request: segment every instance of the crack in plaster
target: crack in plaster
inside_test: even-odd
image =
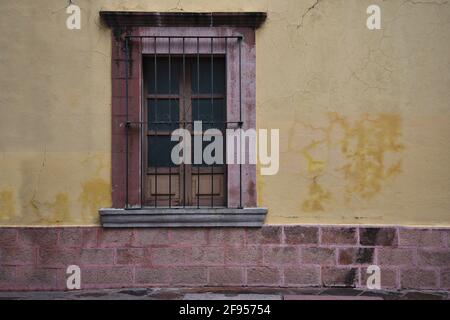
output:
[[[46,146],[44,146],[43,157],[43,158],[40,170],[39,170],[37,178],[37,182],[34,189],[32,197],[30,201],[30,203],[34,208],[38,210],[38,202],[36,199],[36,197],[40,183],[41,176],[46,162]]]
[[[308,7],[306,11],[303,13],[298,24],[297,25],[297,29],[303,28],[303,23],[305,18],[311,11],[317,7],[317,5],[322,1],[320,0],[315,0],[315,2],[312,6]]]
[[[177,11],[181,12],[184,11],[183,7],[182,3],[181,5],[182,0],[178,0],[176,6],[172,8],[171,8],[167,11]]]

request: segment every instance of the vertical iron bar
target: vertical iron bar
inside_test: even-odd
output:
[[[213,99],[214,91],[214,78],[213,51],[213,37],[211,37],[211,119],[214,124],[214,97]],[[211,168],[211,207],[214,207],[214,196],[213,191],[214,187],[213,182],[214,184],[214,163],[213,161]],[[211,139],[212,141],[212,136]]]
[[[157,46],[156,37],[154,37],[154,80],[155,98],[155,102],[154,100],[155,106],[155,138],[157,138],[157,109],[157,101],[158,103],[157,96]],[[157,169],[158,167],[156,159],[155,162],[155,207],[157,207],[158,191],[158,184],[157,182],[158,178],[158,174]]]
[[[125,102],[126,114],[126,123],[125,127],[126,133],[126,153],[125,151],[126,157],[125,163],[126,169],[126,179],[125,184],[126,182],[125,208],[129,208],[129,107],[128,102],[129,90],[128,86],[129,70],[129,39],[125,36],[125,55],[126,53],[125,61],[126,59],[125,68],[125,76],[126,98]]]
[[[172,124],[171,112],[172,102],[171,93],[172,95],[171,76],[171,39],[169,36],[168,41],[168,52],[169,66],[168,70],[169,74],[169,123]],[[171,178],[172,174],[171,169],[171,163],[169,163],[169,209],[171,206]]]
[[[197,92],[198,96],[200,93],[200,89],[199,70],[200,57],[199,54],[199,37],[197,37]],[[201,164],[200,163],[197,167],[197,208],[201,207],[200,206],[200,201],[199,203],[200,197],[200,168]],[[199,112],[199,99],[197,96],[197,112]],[[203,153],[203,141],[202,144],[202,148],[201,152]],[[201,132],[202,138],[203,140],[203,132]],[[194,140],[195,138],[195,129],[194,131]]]
[[[185,39],[183,36],[182,43],[182,47],[183,69],[183,85],[181,86],[183,94],[182,96],[183,100],[183,129],[185,129],[186,121],[186,106],[187,102],[184,95],[185,95],[187,88],[185,87],[186,83],[185,70]],[[187,206],[186,205],[186,170],[185,161],[183,161],[183,207]],[[185,153],[184,155],[185,150],[183,150],[183,157],[185,160]],[[180,104],[180,99],[179,101],[179,106]],[[183,137],[184,141],[185,137]],[[186,143],[185,141],[182,142]]]
[[[228,98],[227,94],[228,90],[228,62],[227,60],[228,40],[229,39],[225,38],[225,75],[225,96],[224,107],[222,111],[223,113],[223,117],[224,121],[223,126],[223,133],[222,131],[224,145],[223,146],[223,156],[222,167],[224,171],[225,188],[224,197],[224,202],[226,207],[228,207],[228,172],[226,163],[227,152],[226,148],[227,143],[226,136],[227,122]]]
[[[239,174],[240,190],[239,199],[239,207],[242,208],[242,161],[246,159],[244,154],[244,159],[242,159],[242,129],[243,125],[242,120],[242,80],[241,82],[242,73],[241,42],[242,38],[238,38],[239,48],[239,116],[240,138],[240,153]]]
[[[144,105],[143,96],[141,93],[141,97],[140,120],[140,146],[141,164],[140,169],[141,167],[140,184],[140,204],[141,210],[144,205],[144,187],[143,189],[144,183],[143,181],[144,177],[144,152],[143,154],[144,146]],[[140,72],[141,74],[141,79],[145,79],[142,76],[143,71],[142,65],[143,67],[143,59],[142,55],[143,39],[139,37],[139,52],[141,68]],[[145,80],[140,83],[142,92],[147,92],[143,90],[143,88]]]

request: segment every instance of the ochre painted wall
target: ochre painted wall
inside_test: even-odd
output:
[[[0,225],[92,225],[98,223],[97,208],[110,206],[110,163],[111,53],[110,30],[100,24],[98,10],[180,11],[267,11],[268,19],[257,32],[257,127],[280,129],[280,172],[274,176],[258,176],[258,205],[270,208],[267,223],[385,224],[450,226],[450,4],[444,1],[364,0],[274,0],[180,1],[120,0],[74,1],[82,8],[82,29],[74,32],[66,28],[66,0],[0,1],[0,75]],[[382,31],[369,31],[366,27],[366,8],[371,4],[380,4],[382,11]]]

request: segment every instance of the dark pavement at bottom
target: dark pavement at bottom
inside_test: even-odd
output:
[[[0,292],[0,300],[117,300],[450,300],[450,292],[422,291],[399,291],[365,290],[346,288],[305,288],[299,289],[277,288],[203,288],[148,288],[97,289],[87,290],[57,291],[48,291]]]

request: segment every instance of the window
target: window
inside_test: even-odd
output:
[[[256,207],[256,166],[251,164],[237,164],[196,162],[177,165],[171,161],[171,149],[179,142],[170,140],[172,131],[179,128],[189,130],[192,141],[201,136],[212,138],[208,129],[218,129],[225,141],[226,135],[222,133],[227,129],[256,129],[255,42],[255,30],[265,19],[266,13],[160,13],[138,12],[102,12],[99,13],[104,23],[112,29],[112,208],[99,209],[102,227],[131,227],[242,226],[257,227],[263,224],[267,209]],[[194,128],[196,121],[202,121],[202,130]],[[203,142],[199,148],[205,148],[210,142]],[[193,152],[197,147],[192,142]]]
[[[144,105],[146,122],[144,141],[146,159],[144,163],[144,205],[157,207],[196,206],[225,207],[226,167],[223,163],[215,164],[198,163],[175,165],[171,160],[171,150],[177,142],[171,141],[171,132],[179,127],[190,131],[192,139],[197,135],[204,136],[206,129],[216,129],[224,133],[226,129],[226,113],[225,58],[220,55],[191,55],[182,57],[169,55],[162,56],[144,57]],[[200,120],[202,124],[202,132],[195,132],[193,123]],[[190,146],[195,146],[193,140]]]

